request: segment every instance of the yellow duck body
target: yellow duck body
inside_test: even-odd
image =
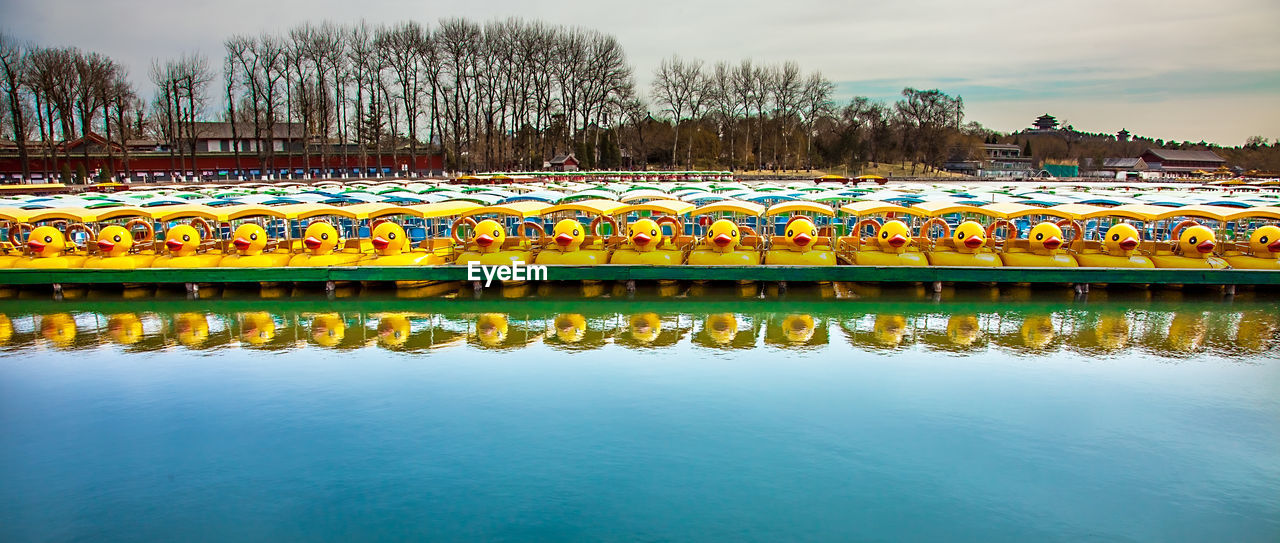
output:
[[[111,225],[103,228],[98,234],[97,245],[101,254],[87,258],[83,264],[83,268],[106,269],[133,269],[150,267],[156,258],[154,253],[131,253],[135,241],[130,231],[122,226]]]
[[[714,222],[708,229],[705,241],[702,246],[690,252],[688,259],[688,264],[693,265],[716,266],[742,266],[759,265],[761,260],[758,251],[736,251],[741,238],[741,233],[737,224],[727,219],[721,219]]]
[[[812,266],[830,266],[838,264],[836,255],[829,245],[815,246],[814,244],[817,239],[817,228],[808,218],[793,218],[786,226],[786,232],[784,238],[785,243],[765,251],[764,264],[769,265]]]
[[[1212,230],[1200,225],[1193,225],[1182,230],[1176,244],[1182,254],[1157,254],[1152,256],[1151,260],[1157,268],[1225,269],[1230,267],[1229,262],[1211,254],[1216,245],[1216,240]]]
[[[51,226],[40,226],[32,230],[27,241],[27,246],[33,254],[29,257],[19,259],[13,262],[11,267],[16,268],[43,269],[57,269],[80,268],[86,259],[84,255],[68,255],[63,253],[67,248],[67,242],[63,233]]]
[[[683,263],[684,257],[683,252],[670,247],[660,226],[654,221],[650,219],[639,219],[627,227],[627,241],[625,245],[615,250],[610,257],[609,262],[613,264],[646,265],[679,265]]]
[[[982,267],[1003,267],[1003,262],[999,256],[986,247],[987,240],[983,226],[975,221],[965,221],[958,225],[951,237],[955,248],[936,248],[927,254],[927,259],[930,265],[937,266]]]
[[[322,221],[317,221],[310,224],[304,232],[302,243],[306,251],[293,256],[288,260],[288,267],[313,267],[346,266],[353,265],[365,255],[354,252],[335,252],[340,240],[337,230],[331,225]]]
[[[1033,227],[1028,235],[1029,252],[1007,251],[1000,255],[1005,266],[1016,267],[1079,267],[1078,263],[1074,256],[1062,252],[1061,248],[1064,243],[1062,230],[1055,223],[1043,222]]]
[[[554,226],[552,234],[553,243],[538,253],[535,259],[535,264],[546,265],[567,265],[590,266],[608,263],[608,252],[603,249],[582,247],[585,240],[585,228],[575,219],[563,219]]]
[[[1235,254],[1229,253],[1223,257],[1233,268],[1265,270],[1280,270],[1280,228],[1271,224],[1257,228],[1250,236],[1249,245],[1250,254]]]
[[[193,226],[183,224],[175,226],[166,233],[165,246],[169,253],[156,257],[150,266],[154,268],[193,268],[216,267],[224,255],[217,253],[202,253],[198,252],[202,240],[198,232]]]
[[[506,238],[505,229],[496,221],[487,219],[475,225],[471,241],[475,243],[477,248],[473,250],[463,250],[454,261],[460,265],[466,265],[473,262],[485,265],[512,265],[516,262],[533,263],[532,249],[522,248],[503,249]]]
[[[410,266],[444,264],[446,259],[432,252],[404,251],[409,242],[402,227],[398,224],[389,221],[382,223],[375,227],[371,233],[371,241],[375,251],[373,255],[367,255],[356,262],[356,266]],[[395,285],[399,288],[416,288],[431,285],[433,281],[396,281]]]
[[[854,255],[854,264],[868,266],[910,266],[917,267],[929,265],[926,255],[913,247],[909,228],[901,221],[893,220],[886,222],[877,229],[873,237],[875,242],[868,244],[863,244]]]
[[[1085,250],[1075,255],[1080,267],[1125,268],[1155,268],[1154,264],[1149,257],[1139,254],[1136,250],[1140,243],[1141,236],[1134,227],[1126,223],[1117,223],[1109,228],[1105,234],[1102,251],[1095,251]]]
[[[246,223],[239,226],[232,235],[232,243],[238,253],[225,256],[219,261],[219,267],[283,267],[288,265],[291,255],[287,253],[264,252],[268,242],[267,233],[261,226],[251,223]]]

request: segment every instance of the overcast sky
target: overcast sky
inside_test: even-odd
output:
[[[1085,132],[1114,132],[1123,128],[1145,136],[1239,145],[1252,134],[1280,139],[1280,2],[1275,0],[1163,1],[1131,0],[1018,0],[938,1],[740,0],[736,1],[646,0],[617,3],[599,0],[441,2],[436,0],[220,0],[201,3],[169,0],[0,0],[0,27],[18,37],[44,45],[75,46],[104,53],[126,64],[143,93],[152,92],[145,73],[150,60],[196,50],[219,60],[223,39],[234,33],[281,32],[304,20],[392,22],[408,18],[431,24],[442,17],[463,16],[479,21],[510,16],[595,28],[616,35],[627,52],[643,90],[659,60],[674,53],[706,60],[798,61],[806,71],[818,70],[837,83],[839,102],[857,94],[893,100],[903,87],[938,88],[965,98],[967,118],[1004,132],[1027,127],[1037,115],[1047,112]]]

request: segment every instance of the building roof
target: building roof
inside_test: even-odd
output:
[[[571,153],[567,155],[558,155],[548,163],[552,165],[560,164],[564,164],[569,161],[572,160],[574,164],[578,163],[578,159]]]
[[[1145,167],[1145,164],[1142,158],[1105,158],[1101,167],[1108,168],[1115,168],[1128,169],[1132,168]]]
[[[1020,146],[1013,144],[983,144],[983,149],[998,149],[1017,150],[1021,150]]]
[[[196,131],[199,139],[232,139],[231,122],[199,122]],[[276,122],[273,127],[273,139],[302,139],[304,132],[302,123],[294,123]],[[236,126],[236,136],[240,139],[254,139],[254,127],[252,123],[238,122]],[[263,124],[261,128],[265,130],[267,125]]]
[[[1224,163],[1227,161],[1212,151],[1202,150],[1183,150],[1161,149],[1147,149],[1144,155],[1149,154],[1158,158],[1164,161],[1196,161],[1203,162]]]

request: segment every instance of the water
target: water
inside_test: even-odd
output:
[[[802,292],[754,301],[718,294],[688,298],[398,299],[393,297],[177,300],[0,300],[0,541],[504,540],[515,541],[1275,541],[1280,538],[1280,306],[1271,296],[1244,294],[1231,300],[1172,292],[1119,295],[1096,291],[1084,302],[1058,292],[1013,290],[946,292],[940,302],[916,292],[862,292],[857,299],[832,300]]]

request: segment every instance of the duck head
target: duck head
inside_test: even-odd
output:
[[[477,337],[480,343],[487,346],[497,346],[504,342],[509,330],[509,323],[506,314],[489,313],[478,315],[476,323],[476,331]]]
[[[1121,222],[1110,227],[1106,232],[1104,236],[1104,247],[1107,253],[1118,256],[1131,254],[1139,246],[1141,239],[1140,233],[1130,224]]]
[[[904,222],[896,220],[892,220],[884,223],[881,227],[877,236],[877,244],[883,252],[904,253],[911,243],[910,229]]]
[[[310,224],[304,232],[303,244],[307,251],[314,255],[321,255],[330,253],[336,248],[339,241],[339,236],[337,231],[331,224],[321,221],[315,221]]]
[[[480,252],[487,253],[497,252],[501,250],[506,239],[506,235],[505,230],[499,222],[491,219],[487,219],[479,222],[475,225],[472,239],[476,244]]]
[[[563,219],[554,226],[552,233],[554,243],[553,247],[561,251],[568,252],[575,251],[579,249],[585,239],[585,229],[581,223],[573,219]]]
[[[781,322],[780,326],[783,336],[789,344],[801,344],[809,342],[814,336],[816,329],[815,322],[812,316],[807,314],[795,314],[786,316]]]
[[[175,324],[178,332],[177,337],[178,341],[184,345],[190,347],[199,346],[207,340],[210,334],[208,321],[206,315],[202,313],[184,313],[175,316]]]
[[[949,342],[955,345],[963,347],[971,346],[979,337],[981,330],[981,326],[978,319],[975,315],[952,315],[947,322],[946,333]]]
[[[707,231],[706,240],[708,247],[717,252],[725,253],[734,251],[740,240],[740,230],[736,223],[727,219],[720,219],[711,224]]]
[[[266,246],[267,242],[267,236],[266,232],[260,225],[253,223],[245,223],[236,228],[232,237],[232,244],[240,255],[261,255]]]
[[[873,339],[880,345],[888,347],[895,347],[902,343],[907,331],[907,323],[905,317],[900,315],[883,315],[877,315],[873,325]]]
[[[955,246],[959,252],[968,253],[974,253],[985,245],[987,241],[985,230],[981,224],[975,221],[964,221],[956,227],[954,234]]]
[[[704,330],[711,341],[718,345],[728,345],[736,338],[738,330],[738,323],[735,316],[730,313],[723,313],[709,315],[704,324]]]
[[[61,255],[66,248],[66,241],[63,233],[56,228],[51,226],[40,226],[31,231],[26,243],[27,246],[35,257],[52,257]]]
[[[371,242],[378,255],[385,256],[401,254],[407,241],[407,237],[404,230],[399,224],[389,221],[385,221],[377,225],[371,233]]]
[[[54,314],[46,315],[41,318],[41,336],[58,347],[68,347],[72,345],[77,334],[76,322],[70,314],[64,313],[58,313]]]
[[[255,346],[261,346],[271,341],[276,335],[276,323],[270,314],[262,311],[245,313],[240,316],[240,341]]]
[[[632,247],[637,251],[643,252],[654,251],[664,240],[664,235],[662,229],[654,220],[648,219],[641,219],[634,222],[628,227],[627,236]]]
[[[1033,227],[1028,234],[1030,245],[1032,252],[1043,255],[1049,255],[1056,254],[1064,244],[1064,238],[1062,230],[1056,224],[1049,222],[1041,222]]]
[[[1194,225],[1183,229],[1179,236],[1178,246],[1183,256],[1197,258],[1203,258],[1208,256],[1212,253],[1216,246],[1216,240],[1213,231],[1206,227],[1201,225]]]
[[[140,319],[136,314],[130,313],[118,314],[110,316],[108,320],[108,334],[110,338],[118,344],[127,345],[131,345],[136,343],[142,338],[143,332],[143,325]]]
[[[397,314],[386,315],[381,318],[378,325],[378,343],[385,347],[401,347],[406,343],[410,335],[411,329],[411,325],[410,321],[406,316]]]
[[[165,239],[165,245],[170,255],[175,256],[189,256],[196,253],[202,241],[198,231],[192,226],[183,224],[172,227],[166,232]]]
[[[1023,323],[1020,329],[1020,333],[1024,346],[1037,350],[1047,347],[1055,337],[1055,328],[1051,317],[1046,315],[1028,317]]]
[[[104,257],[118,257],[126,255],[129,253],[134,244],[134,239],[130,231],[123,227],[116,225],[111,225],[103,228],[98,234],[96,242],[98,248]]]
[[[810,250],[817,236],[817,229],[813,222],[806,218],[797,218],[787,223],[785,236],[791,248],[796,251],[803,252]]]
[[[662,323],[660,317],[654,313],[642,313],[631,317],[630,322],[630,331],[632,338],[641,343],[651,343],[656,340],[662,329]]]
[[[1251,234],[1249,242],[1250,249],[1253,256],[1263,258],[1280,258],[1280,227],[1273,225],[1267,225],[1258,228]]]
[[[333,347],[339,344],[345,336],[345,323],[339,315],[333,314],[316,315],[311,324],[311,336],[317,345],[324,347]]]
[[[587,325],[585,317],[580,314],[559,314],[553,321],[556,337],[560,340],[566,343],[576,343],[581,341],[585,336],[587,329]]]

